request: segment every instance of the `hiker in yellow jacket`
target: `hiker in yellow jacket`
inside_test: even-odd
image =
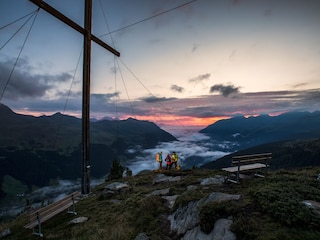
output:
[[[173,152],[171,157],[172,161],[172,168],[174,164],[175,169],[176,167],[177,169],[178,155],[175,153],[177,152]]]

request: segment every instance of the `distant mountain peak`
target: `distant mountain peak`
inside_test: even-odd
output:
[[[4,114],[15,114],[9,107],[1,103],[0,104],[0,112],[1,116]]]

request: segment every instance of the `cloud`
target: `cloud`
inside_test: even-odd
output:
[[[104,101],[108,102],[113,101],[114,98],[118,98],[120,94],[120,92],[114,92],[114,93],[98,94],[91,94],[91,98],[92,97],[99,101]]]
[[[184,91],[184,88],[176,85],[171,85],[171,90],[175,91],[180,93]]]
[[[188,135],[179,139],[179,141],[166,142],[162,142],[158,144],[155,148],[149,149],[143,149],[137,157],[131,161],[129,161],[127,167],[134,172],[132,174],[136,174],[143,170],[148,170],[157,169],[160,165],[154,160],[156,152],[162,151],[164,158],[168,154],[172,154],[173,151],[177,152],[179,158],[178,163],[184,168],[191,168],[194,166],[199,166],[207,162],[215,160],[226,155],[230,153],[229,149],[232,143],[224,145],[227,145],[225,150],[221,152],[221,147],[218,142],[212,141],[203,134],[198,133],[196,134]]]
[[[142,98],[129,102],[124,100],[116,102],[114,100],[119,96],[120,92],[101,94],[91,94],[90,107],[90,117],[99,119],[105,117],[125,119],[129,117],[136,117],[140,119],[147,119],[153,121],[160,126],[165,124],[170,125],[186,125],[184,121],[186,119],[191,123],[201,126],[214,119],[214,118],[231,117],[238,114],[249,115],[269,114],[274,115],[290,111],[314,111],[319,110],[320,94],[320,89],[281,91],[256,92],[244,93],[239,92],[239,88],[232,85],[225,85],[219,84],[211,87],[211,92],[219,92],[219,95],[211,94],[187,98],[179,98],[159,97],[151,96]],[[8,98],[8,91],[4,97],[2,103],[7,105],[15,111],[25,114],[44,115],[49,115],[59,111],[65,114],[81,117],[81,112],[82,96],[81,91],[73,92],[55,90],[56,97],[52,99],[46,98],[46,91],[51,90],[50,84],[45,82],[33,80],[40,85],[24,86],[37,77],[25,75],[24,78],[29,81],[22,81],[23,85],[16,87],[22,90],[15,89],[10,91],[10,94],[20,94],[19,91],[26,91],[22,95],[24,101],[17,101],[15,97]],[[64,75],[59,75],[63,79],[67,79]],[[234,93],[238,93],[230,97],[226,97]],[[29,93],[25,90],[30,86]],[[173,88],[179,90],[179,85]],[[0,65],[0,69],[3,69],[3,65]],[[3,76],[0,71],[0,78]]]
[[[230,94],[239,93],[239,87],[235,87],[232,85],[227,85],[217,84],[213,86],[210,89],[210,93],[218,92],[224,96],[225,97],[229,96]]]
[[[234,48],[229,56],[229,60],[231,60],[235,57],[237,50],[235,49]]]
[[[172,98],[160,97],[162,98],[152,96],[151,97],[147,97],[141,98],[139,99],[147,103],[153,103],[158,102],[169,101],[174,99],[176,98]]]
[[[194,52],[198,49],[199,45],[199,44],[194,43],[192,47],[192,50],[190,51]]]
[[[70,81],[72,77],[69,73],[62,73],[54,75],[46,74],[35,74],[33,75],[29,73],[31,68],[28,64],[28,62],[25,58],[20,60],[25,64],[18,64],[12,72],[12,63],[9,61],[5,62],[1,62],[0,67],[0,71],[1,93],[4,92],[3,97],[7,99],[13,100],[17,100],[27,98],[37,98],[46,96],[49,91],[54,90],[57,85]],[[28,72],[24,70],[27,68]],[[54,91],[58,93],[58,90]]]
[[[210,73],[205,73],[207,74],[203,74],[191,79],[189,79],[189,82],[194,83],[200,83],[201,81],[209,79],[211,75]]]

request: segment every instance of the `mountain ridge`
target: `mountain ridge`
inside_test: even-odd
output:
[[[209,136],[213,139],[219,140],[232,141],[236,142],[239,146],[238,150],[244,149],[250,147],[271,142],[297,139],[316,138],[320,136],[320,128],[317,126],[320,121],[320,111],[313,112],[290,112],[281,114],[277,116],[261,115],[255,117],[253,116],[247,118],[243,116],[237,116],[233,118],[218,121],[199,131]]]
[[[26,185],[29,192],[35,186],[44,186],[57,179],[70,179],[74,180],[81,177],[81,142],[82,132],[81,119],[71,116],[56,113],[51,116],[41,116],[37,117],[33,116],[18,114],[14,112],[6,105],[0,104],[1,125],[0,126],[0,154],[1,158],[0,179],[0,185],[1,187],[5,176],[10,176],[24,185]],[[152,148],[159,142],[164,142],[177,140],[174,136],[158,127],[157,125],[151,122],[138,120],[130,118],[126,120],[118,120],[112,121],[104,120],[90,123],[90,162],[91,166],[90,173],[93,178],[100,178],[107,175],[114,159],[124,163],[127,159],[134,159],[137,153],[126,151],[131,147],[139,145],[142,148]],[[0,189],[0,198],[6,194]]]

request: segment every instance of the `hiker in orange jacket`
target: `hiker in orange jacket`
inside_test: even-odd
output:
[[[159,168],[161,171],[162,167],[162,152],[158,152],[156,155],[156,161],[159,162]]]

